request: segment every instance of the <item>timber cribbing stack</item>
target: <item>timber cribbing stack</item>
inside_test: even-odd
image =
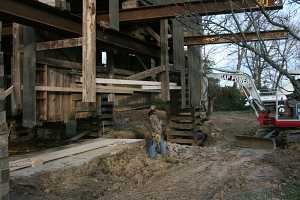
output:
[[[193,129],[193,122],[194,122],[192,114],[193,113],[188,110],[184,110],[176,115],[177,116],[172,117],[171,120],[170,125],[169,123],[170,128],[167,134],[168,136],[168,140],[173,143],[189,145],[194,145],[195,143]]]

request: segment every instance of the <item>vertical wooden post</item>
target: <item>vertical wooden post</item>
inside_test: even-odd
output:
[[[24,49],[24,55],[23,78],[23,125],[24,127],[33,128],[36,124],[36,93],[35,89],[36,75],[36,41],[35,30],[31,27],[25,26],[23,27]]]
[[[169,63],[168,44],[168,19],[164,19],[160,20],[160,40],[161,46],[161,66],[164,67],[165,67],[166,71],[161,73],[161,97],[163,101],[168,102],[170,101],[170,93],[169,82],[170,84],[169,75]]]
[[[14,87],[14,92],[11,99],[12,115],[17,115],[21,112],[22,104],[21,84],[21,53],[20,48],[21,40],[20,42],[21,36],[21,25],[16,23],[13,23],[13,43],[12,41],[13,47],[12,66],[11,71],[12,79],[12,83]]]
[[[174,19],[172,20],[173,32],[173,51],[174,67],[176,70],[180,70],[181,80],[181,107],[184,108],[186,107],[186,90],[185,63],[184,41],[184,32],[182,24],[176,19]]]
[[[119,0],[110,0],[109,3],[109,20],[110,28],[114,29],[119,31]]]
[[[109,68],[109,78],[114,78],[114,72],[115,64],[115,60],[114,51],[108,51],[107,54],[107,65]],[[110,102],[114,102],[115,98],[115,94],[109,94],[108,97],[108,101]]]
[[[6,121],[5,100],[0,102],[0,199],[3,200],[8,200],[9,198],[9,174],[8,153],[8,130],[6,122]],[[1,43],[2,27],[2,23],[0,20],[0,90],[4,91],[4,64],[3,53],[1,50]]]
[[[194,46],[189,46],[188,49],[188,55],[189,75],[189,81],[191,100],[191,105],[195,108],[199,108],[201,99],[201,77],[200,69],[201,71],[200,60],[200,47]]]
[[[83,78],[83,95],[82,102],[96,102],[96,0],[83,0],[83,43],[82,50],[83,68],[82,72]]]

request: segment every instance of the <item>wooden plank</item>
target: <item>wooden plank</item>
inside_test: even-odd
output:
[[[165,71],[165,67],[159,67],[161,66],[153,68],[152,68],[136,74],[130,75],[132,76],[127,77],[128,80],[140,80],[153,76]]]
[[[36,124],[36,92],[34,88],[35,88],[36,76],[36,44],[35,40],[36,38],[34,29],[30,27],[26,26],[25,25],[23,29],[24,45],[24,55],[23,78],[23,119],[22,123],[24,127],[33,128]]]
[[[12,45],[13,45],[12,66],[11,72],[12,78],[12,83],[14,87],[14,93],[11,99],[11,105],[12,115],[17,115],[21,113],[22,105],[22,101],[21,80],[21,69],[22,63],[20,47],[21,49],[21,40],[20,42],[22,32],[22,28],[20,24],[14,23],[13,24],[13,41]]]
[[[224,34],[216,35],[206,35],[200,36],[202,35],[189,36],[184,38],[185,41],[185,45],[189,46],[196,45],[220,44],[229,43],[236,43],[244,41],[250,42],[254,41],[265,40],[265,41],[272,40],[277,40],[286,39],[288,38],[288,34],[286,31],[282,30],[275,30],[273,31],[263,31],[258,33],[254,32],[246,33]]]
[[[169,140],[171,143],[184,144],[194,145],[195,144],[195,140],[193,139],[187,139],[178,138],[174,139],[171,139]]]
[[[83,144],[78,145],[74,146],[66,146],[65,149],[53,151],[54,152],[47,152],[28,158],[12,161],[9,164],[10,171],[14,171],[34,166],[43,165],[44,163],[56,160],[86,152],[105,147],[113,145],[118,145],[134,143],[142,141],[143,140],[131,139],[105,139],[101,138],[101,139],[90,141]]]
[[[84,0],[83,3],[83,46],[82,50],[83,60],[83,68],[82,72],[83,76],[83,95],[82,102],[96,102],[96,81],[95,83],[96,77],[96,0]]]
[[[150,26],[146,27],[145,29],[149,35],[150,34],[152,37],[153,38],[154,38],[159,46],[160,46],[160,35],[155,32]]]
[[[182,109],[186,107],[186,89],[185,62],[184,42],[184,33],[183,26],[177,19],[173,19],[172,21],[173,31],[173,51],[174,67],[175,69],[179,69],[180,71],[180,77],[182,90],[181,91],[181,107]]]
[[[6,121],[5,101],[0,101],[0,199],[7,200],[8,200],[9,196],[9,179],[8,160],[8,131]],[[4,90],[4,61],[3,52],[1,52],[2,40],[2,23],[0,20],[0,88]]]
[[[194,135],[192,131],[169,131],[171,132],[167,135],[170,136],[178,136],[189,137],[193,137]]]
[[[152,81],[140,81],[134,80],[118,79],[112,79],[100,78],[96,78],[96,83],[99,84],[108,84],[125,85],[141,85],[156,86],[160,86],[161,84],[160,82]],[[176,86],[178,84],[174,83],[170,83],[168,84]]]
[[[188,124],[176,123],[175,124],[172,120],[169,125],[170,125],[171,128],[179,130],[192,130],[193,128],[193,124]]]
[[[161,90],[161,86],[142,86],[142,90]],[[181,86],[177,86],[171,85],[169,87],[170,90],[181,90]]]
[[[82,37],[78,37],[80,38],[73,38],[60,40],[52,41],[41,42],[37,43],[36,50],[39,51],[52,50],[57,49],[70,48],[77,47],[81,47],[82,45]]]
[[[80,93],[83,91],[82,87],[67,87],[49,86],[37,86],[35,87],[36,91],[40,91],[55,92],[74,93]],[[110,93],[129,94],[133,94],[134,91],[142,91],[138,89],[130,89],[118,87],[106,86],[97,86],[97,88],[96,92],[99,93]]]
[[[161,74],[161,87],[162,85],[161,94],[161,99],[166,102],[169,102],[170,100],[170,96],[169,81],[170,83],[169,76],[169,61],[168,42],[168,29],[169,25],[168,23],[168,19],[164,19],[160,20],[160,36],[161,42],[160,40],[161,52],[161,66],[166,69],[164,73],[163,71]]]
[[[109,3],[109,22],[110,28],[114,29],[119,31],[119,0],[110,0]]]
[[[10,86],[9,88],[3,91],[2,90],[4,89],[0,89],[0,101],[2,101],[6,99],[9,95],[13,93],[14,89],[14,86]]]

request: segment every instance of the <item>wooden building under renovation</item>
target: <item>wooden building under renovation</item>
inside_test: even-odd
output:
[[[64,130],[64,134],[71,136],[79,129],[87,126],[96,126],[91,128],[98,137],[113,125],[113,118],[114,110],[140,106],[148,106],[155,101],[168,105],[170,112],[180,112],[185,109],[193,110],[194,117],[203,117],[208,108],[207,89],[208,81],[205,75],[204,63],[201,58],[201,46],[210,43],[222,43],[218,37],[209,38],[202,35],[201,21],[196,22],[192,19],[194,15],[198,16],[215,15],[259,9],[256,0],[225,0],[221,1],[211,0],[192,1],[176,0],[101,0],[0,0],[0,42],[1,46],[0,61],[0,75],[1,99],[0,103],[2,127],[0,148],[7,149],[7,135],[9,130],[12,138],[17,138],[44,129]],[[276,4],[274,0],[259,1],[268,9],[277,9],[281,6]],[[7,154],[7,150],[0,149],[0,154],[6,151],[5,155],[0,155],[0,163]]]

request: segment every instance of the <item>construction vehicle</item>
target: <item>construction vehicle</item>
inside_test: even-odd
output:
[[[255,141],[261,141],[262,138],[266,140],[272,141],[273,147],[281,145],[287,141],[292,141],[288,138],[299,138],[294,135],[299,135],[300,131],[300,110],[300,101],[295,98],[290,98],[283,94],[276,91],[274,95],[269,95],[261,96],[260,92],[258,91],[252,78],[247,74],[239,72],[224,72],[220,73],[213,73],[207,74],[207,77],[226,81],[232,81],[236,83],[245,95],[247,101],[254,111],[256,115],[260,128],[257,132],[255,138],[246,136],[238,136],[236,137],[242,140],[246,138]],[[267,103],[270,105],[274,105],[273,108],[265,105]]]

